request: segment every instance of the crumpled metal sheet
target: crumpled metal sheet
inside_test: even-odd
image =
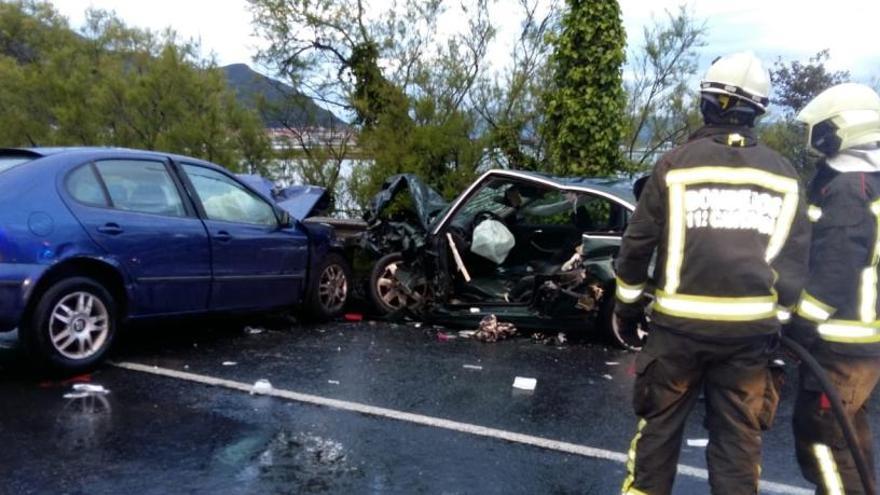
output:
[[[486,315],[480,322],[477,331],[473,334],[473,338],[485,342],[495,342],[516,335],[517,330],[514,324],[507,322],[499,322],[496,315]]]
[[[235,174],[238,178],[254,189],[266,198],[272,200],[289,213],[295,218],[301,220],[311,216],[324,214],[333,208],[333,195],[323,187],[310,185],[293,185],[286,187],[280,187],[269,179],[255,174]]]
[[[426,232],[435,216],[448,205],[447,201],[436,191],[420,178],[413,174],[397,174],[386,179],[380,191],[371,199],[369,208],[364,219],[369,223],[376,221],[386,207],[403,191],[408,192],[421,228]]]

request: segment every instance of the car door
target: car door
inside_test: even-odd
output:
[[[282,228],[277,218],[275,206],[234,178],[216,169],[192,163],[181,163],[181,168],[198,201],[198,206],[210,235],[213,264],[213,280],[210,307],[214,310],[251,309],[287,306],[300,301],[308,263],[308,236],[298,228]]]
[[[205,226],[197,216],[193,207],[183,200],[180,184],[173,175],[168,162],[155,159],[114,158],[100,160],[77,167],[67,175],[64,184],[71,208],[91,238],[122,266],[133,282],[134,298],[129,309],[130,315],[141,316],[201,312],[207,309],[211,275],[209,239]]]

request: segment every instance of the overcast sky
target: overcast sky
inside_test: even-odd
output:
[[[880,0],[800,0],[739,0],[733,1],[711,0],[620,0],[630,44],[639,44],[643,26],[650,23],[653,16],[663,16],[665,9],[675,9],[683,3],[691,8],[697,18],[706,22],[708,28],[707,45],[701,52],[701,72],[715,56],[735,51],[752,50],[769,65],[778,57],[804,60],[821,49],[829,48],[831,52],[830,68],[850,70],[855,79],[867,82],[873,77],[880,76],[880,38],[878,34],[880,14]],[[253,36],[246,0],[55,0],[54,5],[77,26],[81,25],[86,8],[93,7],[113,10],[130,25],[159,29],[170,26],[183,36],[200,39],[204,51],[214,53],[221,65],[239,62],[249,63],[261,42]],[[499,33],[500,41],[515,35],[515,25]],[[502,14],[493,18],[503,18],[504,6],[513,0],[498,0],[496,10]]]

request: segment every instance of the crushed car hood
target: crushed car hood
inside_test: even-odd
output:
[[[313,216],[323,214],[332,207],[332,196],[325,188],[311,185],[295,185],[282,188],[276,186],[270,179],[254,174],[237,174],[238,178],[256,190],[265,197],[273,201],[290,214],[294,218],[301,220]]]
[[[365,217],[368,223],[376,221],[385,208],[404,190],[408,193],[421,227],[426,231],[439,212],[450,204],[435,190],[419,177],[413,174],[397,174],[386,179],[380,191],[371,200],[370,205]]]

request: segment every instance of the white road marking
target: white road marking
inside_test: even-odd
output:
[[[544,449],[625,464],[627,460],[627,454],[618,452],[482,426],[358,403],[295,392],[283,389],[274,388],[259,394],[293,401],[396,420],[484,437],[497,439]],[[110,364],[119,368],[235,390],[250,393],[252,389],[252,384],[154,366],[125,362],[115,362]],[[813,491],[790,485],[763,480],[759,483],[761,493],[792,495],[811,495]],[[677,469],[679,474],[703,480],[708,480],[708,473],[706,469],[680,464]]]

